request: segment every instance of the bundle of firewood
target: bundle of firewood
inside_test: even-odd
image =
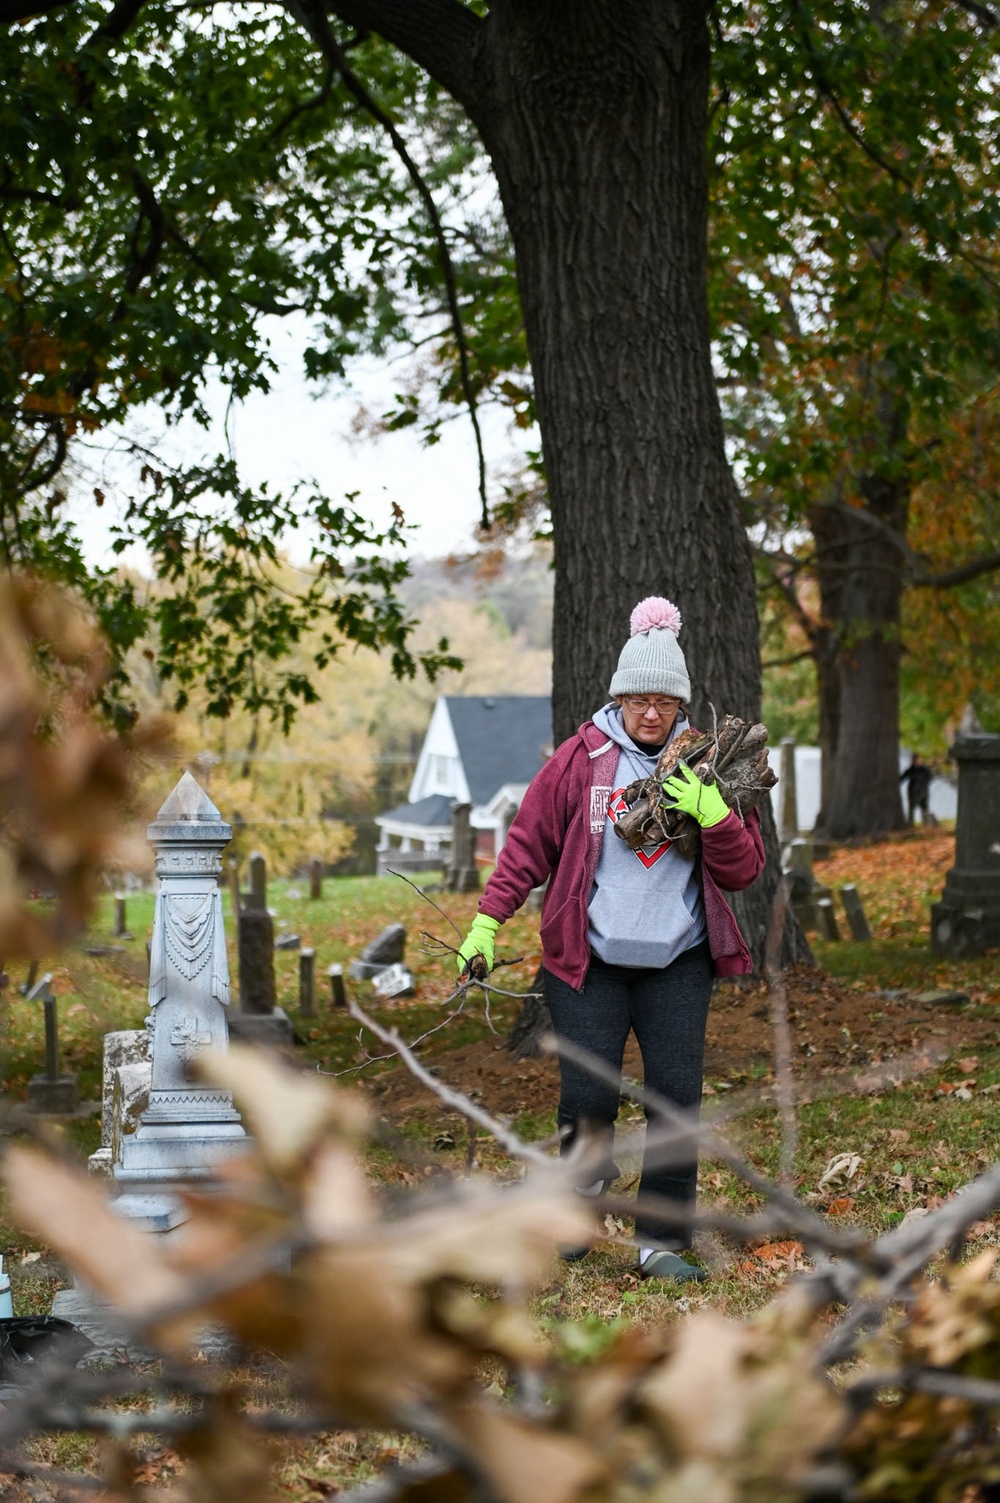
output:
[[[675,773],[682,760],[704,782],[714,782],[727,805],[742,817],[757,804],[762,796],[778,781],[767,760],[767,728],[761,723],[751,724],[735,716],[725,716],[714,732],[704,733],[691,729],[684,731],[662,751],[653,776],[633,782],[623,791],[628,810],[615,824],[616,833],[634,850],[670,839],[684,856],[696,856],[699,843],[699,826],[693,818],[670,805],[669,796],[664,793],[661,783]]]

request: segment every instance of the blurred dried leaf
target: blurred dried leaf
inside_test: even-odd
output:
[[[0,579],[0,955],[35,958],[59,947],[83,928],[95,902],[102,875],[109,865],[125,864],[141,870],[149,865],[150,852],[131,826],[137,815],[137,777],[139,759],[166,751],[167,737],[162,724],[146,724],[126,738],[112,734],[95,714],[96,696],[106,670],[105,650],[98,634],[66,595],[37,579],[4,571]],[[50,900],[42,909],[34,900],[41,896]]]

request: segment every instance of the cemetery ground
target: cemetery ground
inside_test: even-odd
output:
[[[939,1204],[1000,1154],[1000,956],[946,963],[929,954],[928,917],[954,855],[952,831],[919,829],[874,845],[841,848],[815,867],[817,878],[833,890],[855,883],[874,935],[871,944],[811,940],[818,966],[797,968],[778,983],[790,1024],[798,1135],[793,1174],[797,1194],[825,1215],[876,1233]],[[381,1003],[367,982],[346,981],[348,992],[378,1021],[414,1041],[423,1066],[532,1141],[553,1134],[558,1072],[550,1059],[516,1061],[503,1044],[538,962],[537,916],[522,912],[500,931],[497,955],[517,962],[493,973],[505,996],[469,989],[463,1004],[454,1000],[454,958],[439,951],[461,941],[445,916],[406,882],[393,878],[325,880],[321,899],[310,899],[308,881],[271,882],[268,893],[277,933],[293,932],[316,951],[316,1017],[298,1011],[298,953],[288,948],[275,953],[279,1004],[294,1022],[298,1060],[366,1091],[380,1116],[381,1132],[368,1157],[371,1175],[392,1190],[478,1173],[512,1177],[520,1172],[493,1141],[419,1082],[349,1015],[331,1008],[327,967],[348,964],[387,923],[401,920],[407,927],[406,962],[416,981],[415,996]],[[627,1323],[652,1324],[703,1305],[737,1317],[768,1301],[802,1261],[802,1247],[790,1238],[747,1248],[713,1234],[696,1244],[713,1277],[704,1287],[640,1284],[634,1273],[634,1249],[614,1240],[626,1224],[608,1217],[605,1241],[581,1264],[556,1265],[534,1303],[539,1325],[568,1359],[587,1362]],[[152,895],[135,893],[126,900],[130,937],[112,937],[113,905],[110,894],[85,941],[43,963],[58,998],[62,1065],[78,1073],[82,1100],[99,1098],[101,1037],[110,1028],[139,1027],[147,1010],[145,941],[152,925]],[[763,981],[719,985],[709,1024],[705,1110],[748,1162],[772,1176],[780,1163],[781,1128],[774,1102],[772,999]],[[287,1443],[275,1480],[286,1498],[329,1495],[410,1453],[410,1443],[395,1436],[340,1432]],[[24,1100],[29,1078],[44,1067],[43,1009],[20,995],[16,973],[6,994],[4,1090],[8,1100]],[[0,1237],[18,1314],[46,1313],[65,1278],[51,1256],[3,1218]],[[41,1437],[36,1458],[69,1471],[94,1468],[98,1447],[93,1439],[71,1434]],[[755,1198],[722,1164],[703,1157],[699,1191],[705,1200],[749,1211]],[[99,1118],[85,1114],[49,1128],[80,1160],[98,1144]],[[180,1464],[172,1448],[150,1436],[142,1481],[167,1482]],[[434,892],[431,897],[464,935],[476,905],[476,896]],[[245,1374],[249,1402],[269,1403],[276,1394],[274,1370],[256,1367]],[[970,1228],[969,1253],[1000,1243],[999,1217]],[[635,1189],[638,1165],[619,1154],[623,1175],[612,1193],[626,1197]],[[619,1127],[640,1126],[641,1110],[624,1102]],[[933,992],[959,994],[955,1001],[932,1000]],[[639,1077],[638,1060],[628,1057],[626,1070]],[[234,983],[236,945],[229,934]]]

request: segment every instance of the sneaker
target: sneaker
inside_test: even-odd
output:
[[[653,1253],[638,1266],[639,1279],[670,1279],[680,1282],[704,1282],[707,1278],[707,1272],[698,1265],[687,1262],[680,1254],[670,1251],[658,1251]]]
[[[559,1248],[558,1255],[561,1261],[571,1263],[580,1261],[586,1257],[592,1250],[592,1244],[587,1244],[571,1247]]]

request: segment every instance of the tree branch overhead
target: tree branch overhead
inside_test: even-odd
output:
[[[485,23],[466,5],[457,0],[329,0],[328,9],[331,14],[356,29],[375,32],[407,55],[455,97],[475,120],[480,89],[475,76],[475,51]]]

